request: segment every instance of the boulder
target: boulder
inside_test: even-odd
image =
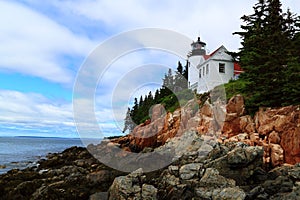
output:
[[[228,138],[232,137],[240,133],[241,133],[240,124],[240,118],[238,117],[236,117],[228,119],[228,115],[229,117],[228,113],[226,116],[226,120],[223,125],[222,130],[222,134],[226,136]]]
[[[270,151],[270,153],[271,163],[273,167],[279,166],[284,163],[284,152],[280,145],[278,144],[271,144],[269,145]]]
[[[295,128],[290,128],[290,129],[281,134],[281,140],[280,144],[282,147],[284,151],[285,162],[291,164],[295,164],[300,162],[300,127],[293,127]]]
[[[230,188],[225,188],[220,191],[221,190],[215,190],[212,194],[212,199],[215,200],[244,200],[246,197],[246,195],[244,191],[238,187],[228,187]]]
[[[107,200],[108,198],[108,193],[106,192],[98,192],[96,193],[95,193],[91,195],[90,194],[89,200]]]
[[[213,108],[211,104],[207,101],[205,101],[205,102],[201,108],[200,107],[200,112],[201,114],[206,116],[209,117],[213,117],[214,113],[213,112]]]
[[[147,200],[156,200],[157,198],[157,190],[153,185],[143,184],[142,187],[142,198],[140,199]]]
[[[115,179],[109,190],[109,194],[108,195],[110,200],[137,199],[135,200],[142,199],[149,199],[147,200],[157,199],[157,189],[152,185],[143,183],[145,177],[143,174],[142,168],[137,170],[131,173],[126,176],[122,176],[115,178]]]
[[[233,96],[228,102],[226,106],[226,109],[227,113],[235,113],[238,115],[236,116],[241,116],[245,114],[245,105],[243,96],[239,95],[235,95],[237,96]]]
[[[267,143],[272,143],[280,145],[284,152],[284,163],[294,164],[300,161],[300,126],[299,128],[300,120],[300,111],[299,106],[288,106],[286,107],[278,108],[274,109],[268,108],[266,109],[262,108],[256,113],[255,118],[256,129],[257,129],[259,134],[267,138]]]
[[[141,187],[139,186],[139,182],[135,183],[136,179],[135,181],[132,177],[123,176],[122,176],[115,178],[115,179],[109,190],[109,200],[123,200],[127,199],[131,196],[133,196],[137,199],[141,199]]]
[[[151,120],[152,122],[160,118],[162,118],[160,117],[166,113],[166,112],[163,105],[159,104],[157,104],[153,106],[151,112],[152,110]]]
[[[263,149],[260,147],[256,147],[248,146],[243,143],[240,143],[241,146],[236,145],[234,148],[225,155],[209,162],[205,164],[205,168],[214,168],[218,170],[221,175],[227,178],[234,179],[238,185],[246,184],[253,174],[254,170],[258,167],[262,167],[262,163]]]
[[[260,138],[258,133],[250,133],[249,136],[250,141],[252,142],[253,146],[260,144]]]
[[[179,167],[177,166],[172,165],[168,167],[169,173],[176,176],[179,176]]]
[[[249,115],[245,115],[247,116],[241,116],[240,119],[240,129],[242,132],[250,134],[256,132],[255,125],[255,124],[251,116]]]
[[[202,176],[201,171],[200,173],[200,169],[204,166],[203,165],[202,163],[192,163],[184,165],[180,168],[179,173],[180,178],[184,180],[188,180],[194,178],[198,178]]]
[[[219,171],[216,169],[211,168],[207,168],[204,174],[200,180],[199,185],[203,187],[212,187],[216,188],[221,187],[228,187],[235,186],[235,181],[231,179],[227,179],[224,177],[220,175],[219,176]]]
[[[280,138],[279,134],[275,131],[273,131],[269,134],[268,139],[269,143],[278,144],[280,143]]]
[[[87,177],[87,181],[91,184],[95,185],[99,185],[105,183],[103,184],[107,183],[108,184],[112,182],[113,180],[113,175],[112,171],[108,170],[101,170],[99,171],[93,172],[88,174]]]

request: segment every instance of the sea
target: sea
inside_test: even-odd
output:
[[[15,168],[20,169],[36,165],[37,161],[42,158],[45,158],[48,153],[54,153],[61,152],[66,149],[73,146],[84,146],[79,138],[61,138],[31,137],[0,137],[0,174],[6,173],[8,171]]]

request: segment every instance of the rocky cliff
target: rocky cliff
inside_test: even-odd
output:
[[[246,115],[243,97],[238,95],[230,99],[227,104],[217,101],[211,104],[209,99],[204,101],[191,100],[182,108],[170,113],[166,112],[161,105],[154,106],[151,119],[138,126],[128,135],[122,137],[104,141],[97,145],[90,145],[86,148],[80,148],[74,147],[57,154],[50,154],[45,160],[40,160],[38,166],[20,170],[11,170],[6,174],[0,175],[0,199],[109,199],[113,200],[134,199],[225,199],[229,200],[244,199],[288,199],[299,199],[300,193],[300,131],[300,106],[291,106],[280,108],[261,108],[254,116]],[[99,160],[108,165],[101,164]]]
[[[168,139],[175,137],[180,137],[183,132],[190,130],[195,130],[201,135],[212,136],[216,138],[218,142],[224,143],[231,142],[242,142],[252,146],[259,146],[264,147],[264,163],[273,167],[279,166],[284,163],[293,164],[300,162],[300,106],[290,106],[272,109],[268,108],[261,108],[254,116],[246,115],[244,100],[242,96],[238,95],[231,98],[226,105],[216,103],[215,105],[210,104],[208,99],[204,102],[198,102],[194,100],[189,101],[185,107],[177,109],[174,113],[165,113],[163,107],[159,105],[153,107],[152,118],[144,123],[137,126],[130,134],[120,138],[111,141],[120,144],[120,147],[128,151],[138,152],[148,147],[154,148],[165,144]]]

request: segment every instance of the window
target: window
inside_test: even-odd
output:
[[[209,72],[209,64],[207,64],[206,67],[206,74],[210,73]]]
[[[199,78],[201,78],[201,69],[199,69]]]
[[[203,67],[203,77],[205,74],[205,67]]]
[[[219,63],[219,73],[225,73],[225,63]]]

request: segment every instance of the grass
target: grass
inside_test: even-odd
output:
[[[238,94],[240,94],[244,96],[246,99],[246,97],[243,92],[246,84],[246,82],[239,79],[237,80],[232,80],[225,84],[215,87],[213,91],[214,95],[214,96],[218,97],[222,97],[224,93],[224,91],[225,89],[226,99],[222,99],[222,100],[227,101],[232,97]]]

